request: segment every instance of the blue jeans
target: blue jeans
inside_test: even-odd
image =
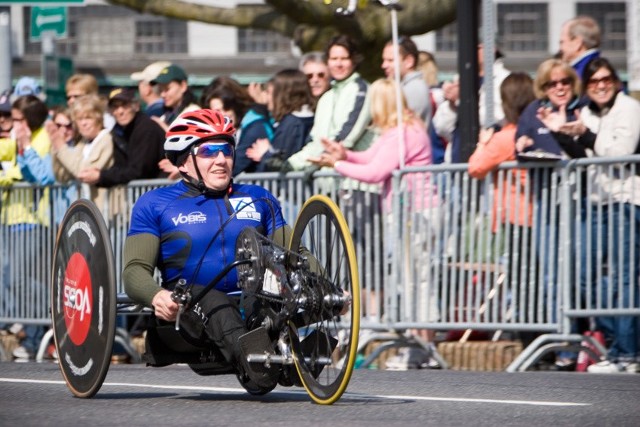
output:
[[[554,323],[558,321],[558,309],[559,289],[558,284],[559,280],[558,273],[558,241],[559,237],[560,211],[551,201],[548,202],[551,206],[542,207],[542,202],[538,199],[538,205],[534,212],[534,231],[531,239],[535,239],[537,254],[537,280],[542,280],[544,292],[544,309],[545,321]]]
[[[580,287],[587,307],[600,308],[639,308],[640,242],[640,207],[625,203],[602,206],[602,215],[598,214],[595,207],[591,207],[591,221],[587,217],[588,205],[583,206],[581,218],[583,235],[583,241],[581,253],[582,267],[580,273]],[[632,360],[639,356],[639,324],[637,316],[607,316],[596,318],[596,327],[605,334],[605,338],[610,342],[608,358],[612,360]],[[591,232],[591,242],[587,243],[585,239],[587,231]],[[601,269],[601,281],[597,279],[598,269]],[[598,291],[602,292],[598,301]],[[631,234],[632,224],[634,228]],[[632,249],[632,237],[634,241]]]

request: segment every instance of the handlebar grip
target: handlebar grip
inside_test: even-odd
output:
[[[178,313],[176,317],[175,326],[175,330],[178,331],[180,330],[180,319],[181,315],[184,311],[184,306],[183,304],[179,304],[179,309]]]

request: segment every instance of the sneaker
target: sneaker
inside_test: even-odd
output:
[[[19,323],[14,323],[8,329],[10,333],[17,336],[23,329],[23,325]]]
[[[23,346],[18,346],[20,347],[15,348],[12,353],[14,357],[14,358],[18,359],[27,360],[33,358],[34,355]]]
[[[640,373],[640,363],[634,362],[630,362],[622,365],[624,365],[624,368],[627,373]]]
[[[386,360],[385,364],[386,370],[399,371],[405,371],[409,369],[408,358],[405,349],[400,349],[397,355],[393,356]]]
[[[637,373],[640,368],[639,364],[634,362],[618,362],[616,363],[611,361],[605,360],[592,365],[588,366],[587,371],[590,373]]]
[[[440,364],[435,358],[429,357],[427,362],[421,366],[422,368],[435,369],[440,369],[442,368]]]
[[[575,371],[576,367],[576,360],[571,358],[563,357],[557,357],[554,363],[555,367],[558,371]]]

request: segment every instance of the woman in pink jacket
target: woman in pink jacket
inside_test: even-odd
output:
[[[372,124],[381,134],[367,150],[358,152],[346,149],[339,142],[323,139],[324,151],[321,156],[309,160],[317,165],[334,167],[337,172],[346,177],[369,183],[383,183],[383,212],[388,213],[392,211],[392,172],[401,166],[399,152],[403,153],[404,167],[432,165],[431,145],[424,123],[409,110],[402,94],[404,150],[400,151],[398,146],[399,140],[397,117],[395,81],[387,79],[379,79],[370,86]],[[412,213],[438,206],[438,200],[430,180],[430,174],[424,172],[404,174],[403,180],[410,195]]]
[[[402,238],[409,236],[413,258],[408,263],[413,267],[404,271],[406,279],[400,284],[393,283],[401,288],[403,309],[419,322],[433,322],[439,320],[439,310],[436,290],[432,285],[430,265],[440,226],[439,200],[429,172],[413,172],[402,175],[402,189],[401,212],[393,212],[393,178],[392,173],[401,167],[400,155],[402,154],[404,167],[428,166],[432,164],[431,145],[424,122],[410,111],[402,94],[403,120],[402,125],[403,139],[399,138],[399,130],[397,112],[396,83],[391,79],[378,79],[369,88],[372,124],[381,134],[367,150],[359,152],[346,149],[340,143],[324,139],[322,142],[326,151],[319,157],[308,160],[320,166],[331,166],[343,176],[369,183],[382,183],[383,211],[389,231],[402,225]],[[429,364],[429,353],[414,346],[400,350],[399,355],[385,362],[388,369],[417,368]],[[393,253],[401,248],[394,248],[396,235],[387,232],[385,241],[386,253]],[[424,329],[417,332],[423,340],[432,341],[433,333]],[[403,142],[402,151],[398,145]]]

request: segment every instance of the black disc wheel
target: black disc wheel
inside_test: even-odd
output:
[[[110,363],[115,332],[116,310],[116,298],[115,265],[108,232],[101,213],[91,201],[79,200],[72,204],[66,213],[59,228],[54,251],[52,279],[51,305],[52,323],[55,347],[59,358],[59,365],[66,383],[75,396],[85,398],[92,397],[100,388],[106,376]]]
[[[314,299],[313,312],[289,323],[289,335],[296,368],[302,384],[312,399],[318,404],[332,404],[340,398],[346,389],[355,365],[360,318],[360,291],[354,245],[346,221],[335,203],[325,196],[314,196],[305,203],[296,220],[290,244],[290,250],[310,257],[311,274],[307,284],[310,288],[307,300]],[[342,297],[342,302],[335,302]]]

